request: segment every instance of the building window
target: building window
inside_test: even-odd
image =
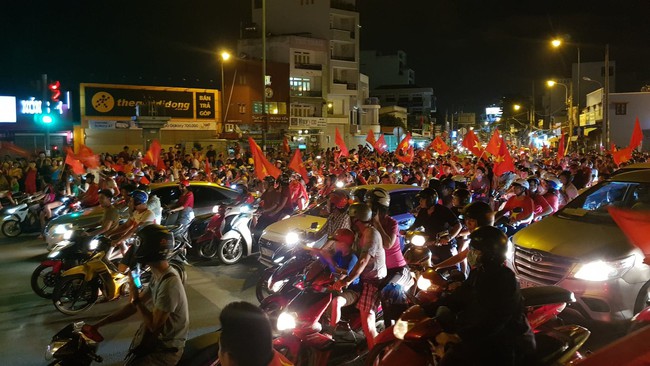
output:
[[[291,116],[296,117],[311,117],[315,116],[315,107],[310,105],[300,104],[292,104],[291,107]]]
[[[615,103],[615,114],[618,115],[626,115],[626,109],[627,103]]]
[[[287,112],[286,103],[282,102],[267,102],[265,106],[266,106],[266,114],[281,114],[286,115]],[[253,114],[263,114],[262,101],[253,102],[252,110]]]
[[[311,90],[311,81],[309,78],[291,77],[290,78],[290,90],[293,92],[299,92],[297,93],[291,93],[295,95],[300,95],[302,91],[303,92],[306,92]]]
[[[303,64],[310,64],[310,53],[306,52],[295,51],[294,54],[294,64],[298,65]]]
[[[241,114],[245,114],[246,112],[246,104],[244,103],[239,103],[238,105],[239,113]]]
[[[247,83],[247,79],[245,74],[240,74],[237,79],[238,84],[241,85],[246,85]]]

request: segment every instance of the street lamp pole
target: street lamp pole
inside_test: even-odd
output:
[[[570,145],[571,138],[573,125],[572,124],[572,109],[573,105],[572,102],[572,98],[569,94],[569,89],[571,89],[571,93],[573,90],[571,81],[569,88],[565,83],[560,83],[553,80],[548,80],[547,84],[550,88],[557,84],[562,85],[565,89],[565,105],[567,106],[569,113],[567,114],[568,118],[569,134],[569,142],[566,146],[567,152]]]
[[[609,116],[609,82],[610,84],[609,75],[609,44],[607,44],[605,51],[605,79],[603,95],[603,115],[602,138],[603,144],[605,149],[610,146],[610,139]]]
[[[227,114],[225,106],[225,88],[224,67],[224,63],[230,58],[230,54],[226,51],[222,51],[220,55],[221,57],[221,101],[222,121],[220,131],[221,134],[224,130],[224,123],[226,122]]]
[[[266,153],[267,143],[267,134],[268,124],[266,106],[267,101],[266,94],[266,0],[262,0],[262,99],[262,114],[263,118],[262,137],[262,148]]]

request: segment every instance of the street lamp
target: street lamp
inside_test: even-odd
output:
[[[580,108],[580,100],[581,96],[580,91],[580,84],[581,74],[580,70],[581,60],[580,47],[576,44],[577,54],[577,93],[578,97],[577,102],[577,109],[579,114]],[[561,47],[564,42],[561,38],[556,38],[551,41],[551,45],[555,48]],[[569,119],[571,123],[569,133],[569,140],[570,142],[573,132],[573,128],[572,123],[574,119],[573,116],[573,108],[570,108],[570,112],[571,116]],[[571,102],[573,98],[573,90],[571,87]],[[571,80],[573,80],[573,75],[571,75]]]
[[[221,65],[221,99],[222,121],[222,127],[220,132],[223,131],[223,126],[226,120],[227,116],[227,112],[225,109],[224,97],[225,93],[225,88],[224,67],[224,63],[228,61],[231,57],[231,54],[227,51],[223,51],[220,53]]]
[[[513,108],[515,111],[519,111],[521,109],[521,105],[517,104],[515,104],[514,106],[513,104]]]
[[[558,82],[554,80],[548,80],[546,84],[550,87],[554,87],[557,83],[557,85],[562,85],[565,89],[565,103],[569,111],[568,117],[569,135],[569,142],[567,145],[567,150],[570,145],[572,135],[573,125],[573,116],[571,111],[573,106],[572,105],[572,98],[569,94],[569,88],[566,84]]]

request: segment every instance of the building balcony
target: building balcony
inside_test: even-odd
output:
[[[294,67],[296,69],[315,70],[323,71],[322,70],[323,64],[295,64]]]
[[[331,0],[330,3],[330,7],[333,9],[345,10],[355,12],[357,11],[356,3],[347,1],[339,0]]]
[[[331,28],[331,40],[333,41],[346,42],[351,43],[355,42],[355,35],[354,31],[346,30],[345,29]]]
[[[309,91],[296,91],[294,90],[290,92],[290,96],[293,97],[314,98],[322,98],[322,91],[317,91],[313,90]]]
[[[330,56],[332,60],[343,61],[351,62],[355,62],[356,60],[354,56],[346,56],[333,54]]]

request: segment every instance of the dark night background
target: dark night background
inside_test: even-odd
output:
[[[569,46],[559,51],[550,49],[549,40],[556,35],[569,35],[572,41],[580,44],[583,62],[603,61],[605,44],[610,43],[610,57],[617,65],[617,91],[637,91],[650,81],[650,1],[589,2],[585,1],[459,0],[358,0],[362,28],[361,48],[390,51],[401,49],[407,53],[409,66],[416,71],[416,83],[421,86],[432,86],[438,99],[439,114],[448,111],[480,112],[485,105],[497,102],[505,94],[530,95],[532,81],[540,82],[551,77],[569,77],[572,62],[576,62],[576,48]],[[0,33],[2,48],[0,60],[0,92],[16,92],[29,87],[29,80],[37,80],[42,73],[71,84],[82,82],[102,82],[219,88],[219,66],[215,51],[222,46],[235,47],[241,23],[250,19],[250,0],[133,1],[26,1],[3,4]]]

